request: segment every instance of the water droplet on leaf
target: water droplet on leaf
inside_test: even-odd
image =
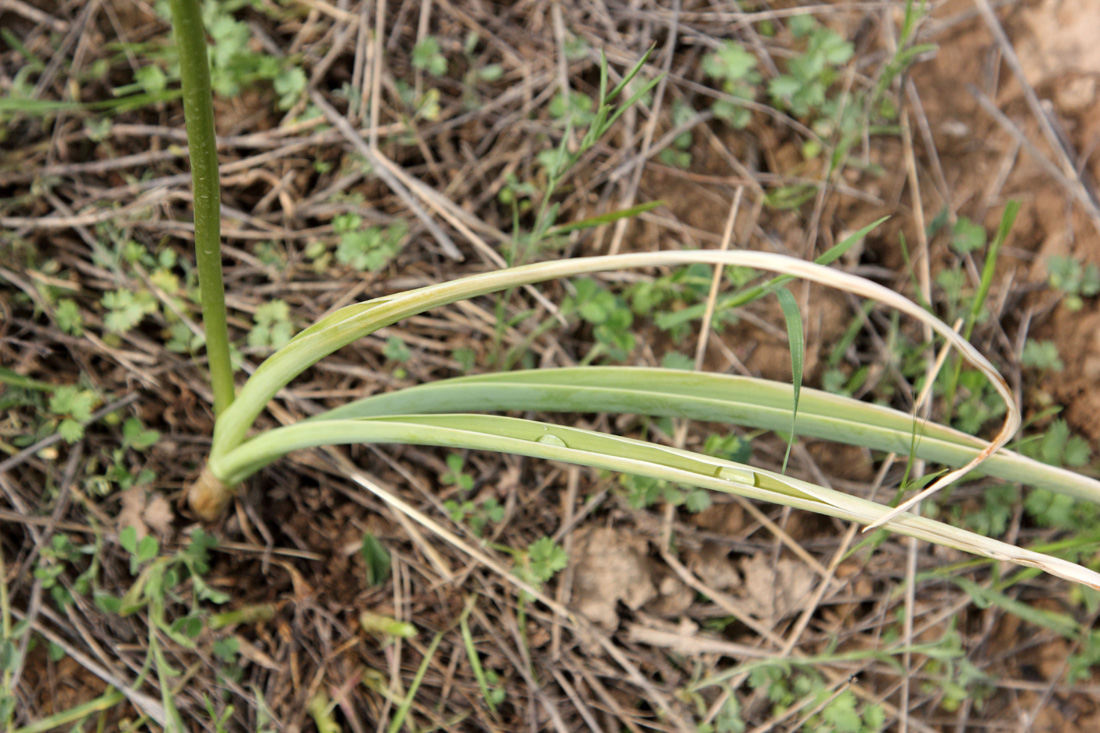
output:
[[[555,435],[549,433],[538,438],[537,437],[536,442],[547,445],[550,445],[560,447],[566,447],[565,441]]]

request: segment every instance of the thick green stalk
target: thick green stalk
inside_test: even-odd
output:
[[[220,415],[234,400],[233,374],[230,357],[220,250],[220,191],[208,54],[199,0],[171,0],[174,30],[179,51],[184,107],[193,185],[195,244],[206,343],[216,416]]]

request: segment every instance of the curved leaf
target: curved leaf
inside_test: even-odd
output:
[[[881,520],[891,509],[880,504],[779,474],[683,450],[575,428],[499,416],[460,414],[386,417],[306,422],[265,432],[220,459],[214,469],[234,483],[292,450],[322,445],[360,443],[398,443],[496,451],[587,466],[671,481],[767,501],[866,524]],[[1100,574],[1067,561],[1040,554],[922,517],[902,514],[884,524],[892,531],[978,555],[1033,567],[1100,590]]]
[[[314,417],[308,421],[412,414],[487,411],[600,412],[686,418],[779,431],[790,431],[792,385],[757,378],[642,367],[608,367],[604,366],[529,370],[449,379],[361,399]],[[911,415],[900,411],[803,386],[799,396],[799,411],[795,427],[797,434],[908,455],[912,446],[915,457],[959,467],[972,461],[987,444],[983,441],[941,424],[916,422]],[[1100,504],[1100,481],[1002,449],[988,458],[977,471],[1009,481],[1026,483]]]
[[[979,351],[944,323],[908,299],[887,288],[857,276],[795,258],[755,251],[681,251],[642,253],[551,261],[471,276],[343,308],[298,335],[258,368],[230,407],[221,414],[216,422],[211,464],[242,443],[252,422],[276,393],[298,374],[330,353],[375,330],[434,307],[509,288],[552,279],[609,270],[699,263],[742,266],[778,272],[841,289],[888,305],[923,322],[949,342],[988,378],[1006,404],[1005,423],[993,442],[981,449],[973,460],[939,478],[926,492],[937,490],[960,478],[1005,444],[1020,426],[1020,416],[1010,388],[993,366]]]

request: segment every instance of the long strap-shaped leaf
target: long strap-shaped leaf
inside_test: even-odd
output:
[[[782,431],[790,430],[792,385],[757,378],[642,367],[570,367],[478,375],[449,379],[365,398],[313,417],[308,421],[435,413],[529,411],[556,412],[602,412],[685,418]],[[987,444],[979,439],[940,424],[920,422],[904,412],[809,388],[801,389],[796,434],[909,455],[951,466],[962,466],[973,460]],[[1002,449],[988,458],[977,470],[988,475],[1041,487],[1100,504],[1100,481]]]
[[[880,520],[890,509],[876,503],[746,465],[622,437],[556,425],[499,416],[462,414],[385,417],[307,422],[264,432],[217,461],[211,458],[212,470],[233,484],[292,450],[323,445],[358,443],[400,443],[495,451],[578,464],[672,481],[776,503],[865,524]],[[1023,549],[919,516],[902,514],[884,525],[893,531],[989,558],[1037,568],[1072,581],[1100,589],[1100,575],[1068,561]]]
[[[319,359],[365,335],[401,319],[449,303],[521,285],[600,271],[697,263],[745,266],[791,275],[874,299],[921,321],[941,335],[986,376],[1005,402],[1006,414],[1002,430],[972,461],[944,475],[922,493],[928,494],[953,482],[1003,446],[1020,426],[1020,415],[1009,387],[990,362],[954,330],[911,301],[889,289],[857,276],[795,258],[768,253],[745,251],[678,251],[643,253],[552,261],[471,276],[343,308],[302,332],[260,366],[241,391],[236,401],[217,420],[210,464],[244,442],[248,428],[278,390]]]

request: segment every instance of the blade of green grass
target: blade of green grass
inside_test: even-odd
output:
[[[804,352],[804,336],[801,316],[799,307],[793,295],[784,287],[776,287],[775,292],[785,317],[791,354],[792,370],[793,403],[791,413],[791,428],[781,471],[785,473],[793,444],[795,440],[795,431],[803,374]]]
[[[12,733],[42,733],[80,722],[90,715],[112,709],[126,698],[122,693],[116,690],[110,690],[96,698],[63,711],[41,719],[26,726],[16,729],[12,729]],[[81,726],[72,726],[79,730]]]
[[[624,209],[610,212],[565,225],[552,228],[547,235],[556,236],[574,231],[597,227],[626,218],[630,218],[652,210],[660,206],[664,205],[665,201],[659,200],[640,204]]]
[[[1004,210],[998,230],[988,250],[982,271],[978,289],[967,317],[963,333],[965,339],[970,339],[992,284],[1000,248],[1006,240],[1020,208],[1019,201],[1009,201]],[[944,402],[947,407],[947,413],[944,419],[949,422],[953,413],[956,394],[962,366],[958,359],[954,359],[951,369],[947,375],[947,383],[944,389]]]
[[[1067,614],[1036,607],[1024,602],[1007,596],[995,588],[987,588],[966,577],[951,577],[947,579],[967,593],[978,608],[983,609],[992,605],[1000,608],[1035,626],[1049,630],[1069,639],[1075,639],[1080,635],[1081,625],[1073,617]]]
[[[27,99],[6,97],[0,97],[0,112],[24,113],[39,116],[64,111],[129,109],[147,105],[172,101],[180,97],[183,93],[178,90],[165,90],[154,93],[141,93],[113,99],[84,102]]]
[[[405,722],[419,687],[422,682],[428,667],[443,637],[444,632],[440,631],[433,639],[428,648],[404,699],[396,711],[389,728],[389,733],[397,733]]]
[[[1020,203],[1016,201],[1009,201],[1006,205],[997,231],[987,253],[982,272],[978,290],[975,295],[964,336],[969,340],[974,326],[977,322],[992,284],[999,252],[1010,232],[1020,208]]]
[[[476,597],[471,595],[459,619],[459,623],[464,645],[470,665],[484,700],[492,713],[496,714],[496,707],[491,697],[486,676],[476,649],[468,621],[468,617],[473,608]]]
[[[40,391],[47,391],[51,392],[57,389],[59,385],[55,385],[32,379],[22,375],[6,367],[0,367],[0,383],[24,389]]]

